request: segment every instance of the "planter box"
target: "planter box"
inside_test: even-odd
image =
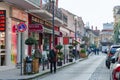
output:
[[[57,66],[62,66],[62,62],[57,62]]]
[[[88,56],[84,53],[80,53],[80,57],[83,58],[87,57]]]
[[[69,62],[73,62],[73,59],[69,59]]]
[[[38,73],[39,71],[39,59],[33,59],[32,64],[33,65],[32,69],[33,73]]]

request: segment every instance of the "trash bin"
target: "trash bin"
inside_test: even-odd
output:
[[[25,61],[24,62],[24,74],[32,74],[32,58],[30,57],[26,57]]]

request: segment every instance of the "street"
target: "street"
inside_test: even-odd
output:
[[[55,73],[49,74],[48,74],[38,77],[40,78],[33,79],[36,80],[109,80],[109,70],[105,67],[104,63],[105,65],[104,59],[105,61],[105,57],[106,55],[101,53],[100,55],[93,55],[89,56],[89,58],[83,61],[77,62],[74,64],[67,67],[63,68],[59,70],[56,70],[58,71],[54,74]]]

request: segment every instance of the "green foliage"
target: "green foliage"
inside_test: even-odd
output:
[[[80,53],[86,53],[86,50],[85,49],[81,49]]]
[[[63,53],[62,52],[58,52],[57,57],[58,57],[58,61],[62,61],[63,59]]]
[[[74,47],[71,45],[70,44],[69,49],[72,49]]]
[[[55,47],[55,48],[59,50],[59,51],[64,47],[60,44]]]
[[[80,46],[81,48],[85,48],[85,44],[81,44]]]
[[[57,44],[55,48],[59,50],[58,54],[57,52],[58,61],[62,61],[63,59],[63,54],[60,50],[64,47],[60,44],[58,46]]]
[[[84,36],[82,39],[82,41],[88,42],[90,39],[88,37]]]
[[[30,37],[26,39],[25,42],[26,45],[35,45],[33,44],[37,45],[38,44],[36,39],[32,37]]]
[[[71,44],[74,46],[75,46],[79,43],[76,41],[75,41]]]

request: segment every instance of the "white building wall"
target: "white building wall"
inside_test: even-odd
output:
[[[6,65],[4,66],[10,66],[15,67],[16,65],[17,64],[13,64],[11,60],[11,54],[12,50],[11,52],[11,47],[12,41],[11,43],[12,39],[12,35],[11,37],[12,33],[11,34],[12,28],[13,27],[11,21],[12,23],[11,10],[11,6],[7,4],[6,4],[3,2],[1,2],[0,5],[0,10],[6,10],[6,30],[5,34],[6,32],[5,38],[6,42],[5,43],[6,49],[5,47],[6,51],[6,54],[5,52],[6,58]],[[23,40],[22,46],[23,44],[23,51],[22,52],[24,57],[25,57],[25,53],[28,53],[27,48],[28,50],[28,48],[27,44],[26,46],[24,42],[28,35],[28,31],[26,31],[23,33],[23,37],[25,37],[21,40]],[[20,53],[20,49],[19,49],[17,54],[19,55]],[[24,24],[29,24],[27,22]],[[18,39],[20,39],[19,37]],[[18,44],[20,44],[19,42]]]

